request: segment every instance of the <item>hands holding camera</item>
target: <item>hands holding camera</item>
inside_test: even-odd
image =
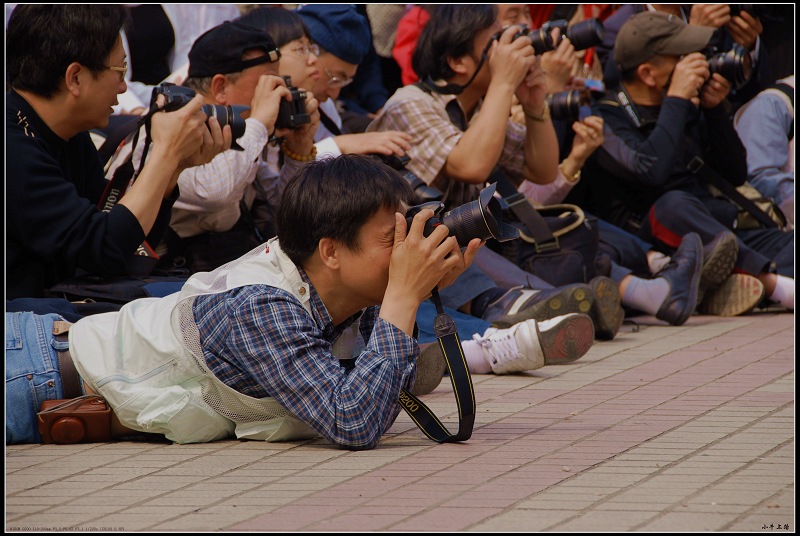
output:
[[[706,82],[710,76],[710,71],[708,61],[702,53],[698,52],[694,52],[683,57],[676,65],[672,73],[672,77],[670,85],[667,92],[667,97],[677,97],[689,100],[697,107],[700,103],[700,92]]]
[[[689,24],[718,28],[725,27],[729,32],[734,41],[745,47],[749,51],[753,51],[758,37],[763,31],[763,26],[758,18],[746,11],[743,10],[732,16],[730,5],[726,4],[693,4],[690,13]]]
[[[434,216],[433,210],[425,208],[415,215],[409,229],[404,214],[395,213],[394,243],[389,266],[389,278],[380,316],[407,333],[411,333],[417,309],[420,303],[429,297],[434,286],[442,288],[452,283],[473,261],[483,241],[477,238],[472,239],[463,254],[455,236],[448,236],[450,230],[444,225],[436,226],[428,236],[424,236],[423,230],[427,221]]]
[[[187,168],[208,163],[218,154],[230,148],[232,141],[231,127],[227,125],[222,129],[217,119],[213,117],[209,118],[201,109],[203,102],[202,96],[197,95],[184,106],[172,112],[154,114],[151,119],[151,138],[153,142],[152,151],[161,153],[163,158],[176,161],[177,172],[167,192],[173,189],[179,173]],[[163,104],[164,95],[159,97],[158,105]]]

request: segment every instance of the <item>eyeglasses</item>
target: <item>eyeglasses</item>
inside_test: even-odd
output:
[[[123,62],[123,66],[122,67],[114,66],[107,66],[106,68],[110,70],[115,71],[120,73],[120,81],[124,80],[127,73],[128,67],[128,66],[127,62]]]
[[[329,78],[328,82],[328,86],[332,88],[342,88],[348,85],[353,82],[353,78],[346,78],[342,79],[333,74],[325,67],[323,67],[324,71]]]
[[[303,58],[307,58],[312,52],[315,56],[319,56],[320,52],[318,45],[314,44],[308,44],[310,45],[305,45],[289,50],[289,52],[292,52]]]

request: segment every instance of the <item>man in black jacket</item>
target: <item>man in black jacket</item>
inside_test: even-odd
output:
[[[169,221],[169,213],[178,193],[176,183],[182,169],[206,162],[231,144],[230,126],[221,131],[218,121],[210,119],[206,129],[206,115],[201,111],[202,99],[197,97],[178,111],[153,115],[151,137],[153,141],[147,162],[133,185],[125,193],[104,195],[107,181],[88,129],[106,127],[118,95],[125,92],[126,56],[119,33],[127,19],[126,8],[116,5],[18,5],[10,17],[6,34],[7,80],[11,88],[6,100],[7,201],[6,299],[43,297],[45,290],[67,278],[83,273],[102,275],[124,275],[146,237],[153,245]],[[104,206],[100,199],[115,198]]]
[[[702,52],[713,35],[713,28],[687,25],[674,16],[656,12],[644,12],[633,16],[621,29],[616,43],[614,59],[621,73],[621,83],[595,106],[595,111],[605,119],[606,140],[595,156],[597,177],[593,182],[594,209],[598,215],[654,244],[673,250],[685,233],[698,232],[706,245],[727,228],[738,236],[739,253],[735,271],[752,276],[736,275],[728,280],[720,290],[706,297],[709,303],[700,309],[713,314],[740,314],[754,307],[758,299],[742,300],[738,305],[729,303],[732,291],[739,298],[748,293],[758,295],[763,291],[773,301],[793,310],[794,300],[793,233],[770,228],[744,230],[735,228],[737,207],[726,198],[712,196],[705,178],[713,171],[734,186],[741,185],[747,178],[746,152],[731,123],[726,100],[731,83],[718,73],[711,75],[708,62]]]

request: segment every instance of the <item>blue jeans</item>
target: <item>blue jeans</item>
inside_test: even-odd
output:
[[[491,327],[491,323],[474,316],[468,315],[447,307],[443,310],[455,321],[458,332],[459,339],[462,341],[471,340],[474,334],[483,335],[488,328]],[[437,315],[436,309],[434,305],[430,300],[425,300],[419,307],[416,319],[419,330],[418,339],[419,344],[431,343],[437,340],[433,326],[434,320]]]
[[[483,271],[474,264],[466,269],[456,280],[454,283],[440,290],[440,296],[443,306],[455,309],[464,305],[486,291],[497,287],[494,283]]]
[[[37,315],[30,312],[6,313],[6,443],[40,443],[41,439],[37,424],[37,415],[42,403],[47,400],[64,398],[56,350],[66,349],[68,343],[56,341],[53,332],[53,322],[63,318],[56,314]]]

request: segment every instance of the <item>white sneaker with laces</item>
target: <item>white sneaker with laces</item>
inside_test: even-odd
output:
[[[540,322],[530,319],[516,324],[506,329],[489,328],[482,336],[477,334],[472,337],[478,344],[495,374],[505,374],[537,369],[547,365],[572,362],[584,355],[590,348],[594,340],[594,330],[592,320],[587,314],[571,313]]]

